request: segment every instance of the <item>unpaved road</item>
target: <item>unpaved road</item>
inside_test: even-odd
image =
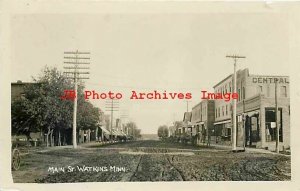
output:
[[[226,150],[221,150],[210,148],[181,145],[181,144],[158,141],[139,141],[133,142],[102,146],[95,144],[83,147],[76,150],[69,148],[62,148],[45,151],[41,150],[32,152],[22,157],[22,164],[20,170],[12,172],[14,182],[36,182],[40,183],[69,182],[104,182],[127,181],[215,181],[219,180],[248,181],[279,181],[291,179],[290,157],[260,153],[252,153],[246,152],[236,153]]]

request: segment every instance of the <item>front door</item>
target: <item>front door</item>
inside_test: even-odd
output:
[[[257,142],[261,141],[260,140],[260,133],[259,122],[259,118],[258,114],[257,114],[250,117],[251,116],[246,116],[245,126],[246,134],[246,141],[245,145],[251,147],[251,146],[255,147]]]

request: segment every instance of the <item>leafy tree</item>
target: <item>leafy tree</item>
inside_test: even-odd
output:
[[[141,138],[141,130],[139,129],[138,128],[136,124],[137,123],[130,121],[132,122],[128,122],[125,127],[128,129],[129,135],[130,137],[131,135],[133,139]]]
[[[45,67],[41,74],[37,79],[33,79],[34,83],[26,86],[24,89],[25,98],[12,103],[12,132],[19,134],[26,134],[30,140],[30,132],[37,132],[39,131],[47,135],[47,139],[46,137],[47,147],[49,144],[49,134],[50,136],[50,145],[54,145],[53,133],[55,133],[57,145],[61,145],[61,132],[65,132],[72,127],[73,111],[73,100],[65,100],[61,99],[65,90],[72,90],[74,86],[71,80],[67,79],[57,68],[53,68]],[[84,86],[79,86],[78,91],[78,110],[77,119],[79,123],[78,127],[85,129],[96,127],[99,119],[99,113],[97,108],[96,108],[90,103],[84,100],[83,91]]]
[[[168,136],[168,127],[165,125],[161,125],[163,126],[159,126],[158,131],[158,137],[163,138],[167,138]]]

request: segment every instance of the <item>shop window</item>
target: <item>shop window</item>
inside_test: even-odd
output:
[[[266,137],[266,141],[268,142],[272,141],[276,141],[276,133],[277,135],[276,125],[275,108],[266,108],[265,111],[265,119]],[[281,142],[283,141],[282,128],[282,108],[279,108],[278,111],[278,115],[279,133],[279,141]]]
[[[230,140],[231,134],[231,127],[229,123],[225,123],[227,124],[223,124],[222,127],[222,136],[224,140]]]
[[[224,106],[222,106],[222,116],[224,116]]]

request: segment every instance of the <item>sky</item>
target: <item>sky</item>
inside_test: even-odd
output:
[[[12,82],[19,80],[26,82],[32,81],[32,76],[37,77],[45,65],[57,67],[63,71],[63,51],[91,51],[90,79],[85,80],[86,90],[93,90],[100,93],[109,91],[122,93],[123,97],[119,102],[120,110],[113,115],[117,117],[124,114],[128,115],[128,120],[135,121],[138,127],[142,129],[142,133],[156,133],[159,125],[171,125],[174,120],[183,120],[183,114],[187,109],[187,104],[185,100],[130,100],[131,91],[141,92],[166,91],[170,93],[184,93],[191,92],[193,97],[189,103],[189,112],[194,105],[201,101],[200,94],[203,89],[212,93],[214,85],[233,72],[233,61],[225,56],[229,54],[239,54],[247,58],[238,61],[238,69],[249,68],[250,74],[273,75],[289,75],[289,48],[287,15],[280,13],[201,13],[197,14],[179,13],[131,14],[127,13],[119,14],[110,14],[103,14],[16,14],[11,18],[12,58],[11,70]],[[105,111],[105,100],[92,100],[93,104]]]

